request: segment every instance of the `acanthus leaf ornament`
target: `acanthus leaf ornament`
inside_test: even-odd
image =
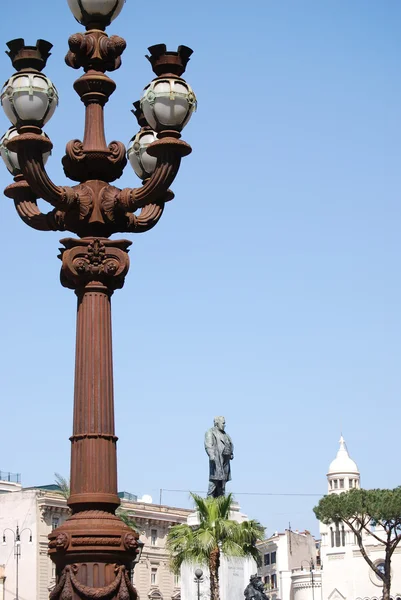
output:
[[[112,291],[123,287],[125,277],[129,268],[128,249],[132,242],[125,240],[109,240],[105,238],[96,238],[76,239],[68,238],[60,241],[66,246],[61,249],[60,257],[62,261],[61,282],[64,287],[76,289],[95,282],[102,284]]]

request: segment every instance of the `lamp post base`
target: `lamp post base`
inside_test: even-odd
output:
[[[62,525],[49,535],[49,555],[56,565],[58,583],[50,595],[50,600],[137,600],[137,594],[130,581],[132,565],[136,555],[137,545],[137,534],[112,513],[100,510],[89,510],[74,514]]]

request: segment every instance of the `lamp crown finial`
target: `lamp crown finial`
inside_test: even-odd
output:
[[[194,50],[186,46],[182,45],[178,47],[177,51],[167,51],[166,44],[157,44],[148,48],[151,56],[145,55],[151,64],[154,72],[157,76],[174,75],[180,77],[185,71],[188,62]]]
[[[37,40],[36,46],[26,46],[23,37],[9,41],[7,45],[10,50],[5,52],[10,58],[14,68],[18,71],[30,69],[41,71],[45,68],[47,60],[50,55],[50,51],[53,46],[51,43],[41,39]]]

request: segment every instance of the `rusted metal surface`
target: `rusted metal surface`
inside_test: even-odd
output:
[[[10,150],[17,152],[22,173],[5,189],[5,195],[13,199],[19,216],[26,224],[38,230],[69,230],[80,237],[62,239],[61,260],[61,284],[74,290],[78,298],[73,433],[71,440],[71,493],[68,503],[72,511],[71,517],[49,535],[49,554],[56,566],[57,584],[50,596],[51,600],[136,600],[137,594],[130,581],[131,569],[138,551],[138,535],[114,514],[120,502],[117,493],[117,464],[114,413],[111,316],[111,297],[115,289],[122,288],[129,268],[128,248],[132,242],[125,240],[109,240],[110,235],[119,232],[140,232],[149,230],[160,220],[165,204],[175,196],[169,189],[178,171],[182,157],[190,153],[191,148],[181,140],[178,131],[163,131],[156,142],[149,147],[149,153],[158,159],[156,169],[140,188],[120,189],[110,184],[120,177],[126,164],[125,146],[119,141],[105,142],[104,108],[116,85],[105,73],[119,68],[126,41],[117,36],[108,37],[104,31],[93,30],[71,36],[66,61],[72,68],[83,68],[85,73],[73,84],[86,109],[84,139],[68,142],[63,164],[66,175],[79,184],[71,187],[55,185],[45,171],[42,155],[53,146],[37,124],[19,126],[18,135],[7,143]],[[41,39],[35,47],[26,47],[22,39],[8,43],[12,62],[17,71],[25,68],[41,70],[45,65],[51,45]],[[192,52],[189,48],[180,47],[177,52],[168,52],[163,44],[149,49],[151,65],[158,76],[169,74],[181,76]],[[45,200],[53,207],[46,215],[41,212],[36,202],[39,197]],[[137,119],[143,127],[143,114]]]

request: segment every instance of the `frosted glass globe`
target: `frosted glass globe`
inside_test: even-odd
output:
[[[12,139],[18,135],[17,127],[11,127],[2,137],[0,141],[0,154],[7,168],[12,175],[15,176],[21,173],[18,157],[17,153],[9,150],[6,146],[4,142]],[[43,155],[43,162],[45,165],[48,159],[51,154],[50,150]],[[42,131],[42,135],[48,139],[48,136]]]
[[[1,95],[1,103],[4,111],[9,120],[15,125],[18,122],[33,122],[41,124],[48,122],[54,113],[58,103],[58,94],[56,88],[46,76],[40,73],[18,73],[10,78],[3,88]]]
[[[188,122],[192,114],[196,109],[196,98],[194,93],[190,86],[182,79],[170,78],[163,78],[152,81],[144,90],[141,102],[141,107],[147,122],[152,129],[159,131],[170,127],[174,129],[181,130]]]
[[[68,0],[69,7],[77,21],[84,25],[94,22],[98,20],[105,25],[109,25],[120,13],[126,0]]]
[[[157,135],[155,131],[145,129],[140,131],[131,140],[128,146],[127,152],[127,156],[130,163],[137,176],[143,180],[151,176],[156,166],[157,160],[156,158],[149,155],[146,150],[151,143],[157,140]]]

